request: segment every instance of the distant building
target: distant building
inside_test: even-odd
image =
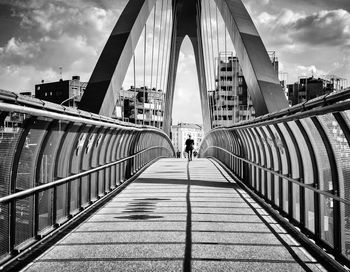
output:
[[[148,125],[154,126],[158,128],[163,128],[164,106],[164,93],[162,90],[150,89],[146,87],[137,88],[135,89],[133,85],[131,88],[127,90],[121,90],[118,98],[113,117],[123,121],[128,122],[139,124]]]
[[[181,157],[183,157],[183,152],[185,148],[185,142],[188,137],[188,135],[191,135],[191,137],[194,141],[195,145],[194,146],[194,150],[198,151],[204,136],[204,132],[203,127],[202,125],[195,124],[181,123],[176,124],[178,125],[173,125],[171,128],[171,139],[175,149],[175,152],[180,151],[181,153]]]
[[[31,97],[35,97],[32,92],[28,91],[23,91],[25,92],[21,92],[18,94],[25,96]]]
[[[45,83],[43,82],[40,84],[35,85],[35,97],[39,99],[76,108],[77,108],[83,94],[86,88],[87,84],[86,82],[81,82],[79,76],[73,76],[71,80],[62,80],[55,82]]]
[[[255,110],[253,106],[252,100],[249,94],[245,79],[237,57],[233,56],[232,52],[220,53],[217,63],[216,84],[216,89],[209,91],[209,104],[211,113],[212,127],[225,126],[229,126],[238,122],[251,119],[255,117]],[[279,63],[277,58],[275,52],[269,52],[270,60],[278,76]],[[280,83],[284,85],[284,81]]]
[[[334,84],[331,80],[324,79],[320,78],[315,78],[313,77],[301,78],[298,80],[300,81],[293,84],[287,84],[288,92],[289,105],[295,105],[312,99],[335,91]]]

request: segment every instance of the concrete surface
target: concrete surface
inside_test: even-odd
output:
[[[91,216],[74,230],[23,270],[24,271],[141,271],[326,271],[257,204],[216,164],[206,159],[198,159],[188,163],[183,159],[164,159],[151,166],[134,182],[121,193]]]

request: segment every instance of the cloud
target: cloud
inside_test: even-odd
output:
[[[340,9],[339,10],[323,11],[298,19],[292,26],[294,33],[291,34],[291,37],[301,42],[305,43],[309,45],[336,46],[342,46],[349,45],[350,41],[350,33],[349,29],[350,21],[350,14],[347,10]]]
[[[309,45],[322,46],[344,46],[349,44],[350,38],[350,12],[343,9],[333,10],[324,10],[310,14],[306,14],[305,12],[298,12],[288,9],[283,9],[277,13],[270,13],[265,11],[261,13],[256,17],[255,21],[262,34],[269,37],[269,42],[276,45],[296,43],[301,43]]]
[[[299,65],[296,68],[297,71],[300,76],[310,76],[310,74],[314,75],[316,77],[321,77],[327,74],[327,72],[319,69],[314,65],[307,66]]]
[[[15,25],[19,28],[15,31],[6,29],[6,35],[0,36],[0,87],[14,91],[31,90],[41,79],[58,80],[58,67],[62,66],[65,78],[79,74],[83,80],[88,80],[101,51],[122,10],[126,6],[127,0],[0,0],[0,19],[6,22],[6,26]],[[283,71],[288,72],[290,81],[296,80],[299,75],[333,73],[347,78],[350,73],[350,1],[346,0],[243,0],[255,22],[268,51],[276,49]],[[191,43],[186,41],[181,52],[176,85],[174,119],[178,121],[187,121],[189,116],[199,123],[201,119],[199,101],[198,81]],[[213,50],[216,57],[218,49],[223,52],[225,43],[222,18],[219,18],[219,34],[216,30],[215,8],[211,0],[211,23],[202,28],[210,31],[205,37],[211,37],[211,31],[214,39],[213,44],[205,45],[205,50]],[[153,16],[150,17],[147,23],[147,34],[146,85],[150,85],[152,40]],[[143,37],[141,36],[136,54],[137,85],[143,85]],[[133,84],[132,64],[125,81],[125,88]],[[158,4],[157,23],[161,19]],[[227,51],[233,51],[232,45],[228,43]],[[156,36],[154,48],[158,48],[158,40]],[[5,10],[8,13],[6,18],[1,17]],[[208,5],[204,11],[209,18]],[[188,114],[188,109],[193,109],[194,114]],[[159,33],[159,25],[155,28]],[[4,10],[1,5],[6,5]],[[215,39],[219,36],[219,42]]]
[[[101,51],[124,6],[119,5],[112,1],[85,1],[81,0],[73,1],[64,0],[60,1],[32,0],[24,1],[16,0],[14,1],[2,1],[0,4],[10,6],[11,13],[7,17],[11,16],[20,20],[19,24],[20,28],[17,32],[17,35],[12,37],[0,47],[0,66],[3,70],[7,67],[16,70],[24,69],[29,73],[33,72],[32,79],[28,81],[26,78],[18,78],[23,84],[22,88],[29,89],[33,89],[35,83],[39,82],[43,76],[48,75],[47,71],[57,71],[58,67],[62,66],[64,73],[69,76],[79,74],[82,76],[82,80],[88,80],[91,73]],[[3,80],[0,87],[8,89],[12,88],[10,84],[5,84]]]

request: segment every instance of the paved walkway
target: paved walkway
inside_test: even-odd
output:
[[[188,163],[182,159],[164,159],[151,166],[132,184],[49,250],[24,269],[27,271],[190,271],[325,271],[320,265],[242,190],[234,182],[218,165],[206,159],[198,159]]]

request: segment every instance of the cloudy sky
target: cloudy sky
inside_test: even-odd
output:
[[[125,5],[127,0],[0,0],[0,88],[16,92],[34,90],[34,85],[42,80],[54,81],[59,79],[59,67],[63,67],[63,78],[67,79],[74,75],[80,75],[82,80],[88,80],[105,42]],[[288,74],[288,82],[296,81],[299,76],[315,75],[320,76],[334,74],[347,79],[350,85],[350,0],[243,0],[251,15],[262,37],[267,49],[276,51],[280,61],[280,71]],[[179,69],[177,77],[173,119],[175,123],[179,121],[201,123],[201,116],[199,102],[199,94],[192,48],[188,40],[185,40],[180,57]],[[127,77],[125,87],[130,84]],[[136,64],[140,69],[140,61]]]

